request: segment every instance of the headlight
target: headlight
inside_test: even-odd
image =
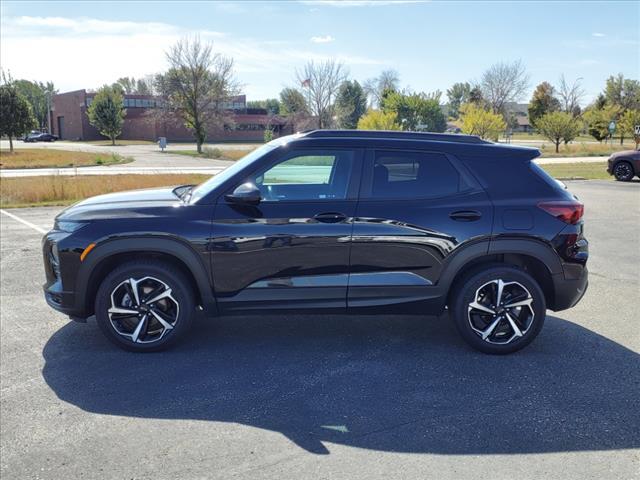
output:
[[[54,225],[54,230],[70,233],[74,232],[82,228],[87,224],[86,222],[64,221],[56,221]]]

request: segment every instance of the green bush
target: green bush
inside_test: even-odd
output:
[[[222,158],[223,154],[222,150],[218,148],[208,147],[204,147],[203,150],[202,154],[205,158],[216,159]]]

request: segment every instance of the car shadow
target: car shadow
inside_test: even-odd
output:
[[[475,352],[462,343],[445,314],[440,318],[364,316],[294,316],[280,317],[229,317],[197,322],[192,335],[169,352],[135,355],[119,350],[104,339],[95,325],[67,324],[52,336],[44,348],[43,377],[59,398],[89,412],[121,416],[162,419],[188,419],[238,423],[280,432],[309,452],[327,454],[326,442],[382,451],[449,454],[533,453],[640,448],[640,410],[637,403],[640,384],[640,355],[575,323],[549,316],[540,337],[525,350],[509,356],[490,356]]]

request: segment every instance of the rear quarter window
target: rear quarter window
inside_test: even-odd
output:
[[[460,174],[445,155],[437,153],[400,151],[376,151],[374,160],[371,198],[378,199],[409,198],[421,198],[438,197],[456,194],[463,189],[463,182]]]
[[[482,157],[458,156],[481,183],[491,196],[497,196],[520,197],[524,196],[531,197],[548,195],[558,188],[557,182],[532,161],[519,159]],[[541,169],[544,176],[538,174]]]

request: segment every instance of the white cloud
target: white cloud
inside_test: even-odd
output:
[[[327,35],[323,36],[314,36],[309,39],[313,43],[320,43],[318,44],[330,43],[334,41],[335,39],[330,35]]]
[[[595,37],[601,38],[607,36],[603,33],[597,32],[592,33],[592,36]]]
[[[395,5],[428,3],[431,0],[300,0],[301,3],[308,5],[316,5],[338,7],[361,7],[384,6]]]
[[[88,18],[43,17],[2,17],[0,27],[2,34],[0,45],[0,56],[3,69],[10,71],[13,77],[44,81],[53,81],[62,92],[85,88],[95,88],[124,76],[142,77],[162,71],[167,68],[165,53],[182,36],[200,35],[203,40],[213,41],[214,51],[233,58],[237,77],[247,92],[260,92],[265,96],[274,94],[273,90],[292,79],[296,69],[311,60],[318,61],[327,60],[331,55],[303,49],[297,43],[250,38],[242,38],[207,30],[194,30],[162,23],[108,21]],[[332,56],[349,67],[386,65],[385,61],[345,53]],[[48,54],[42,55],[43,47]]]
[[[10,17],[2,22],[4,36],[20,35],[25,36],[37,33],[44,34],[85,35],[89,34],[93,35],[98,34],[129,35],[134,32],[138,34],[169,34],[176,33],[179,29],[174,26],[165,23],[157,22],[111,21],[100,20],[94,18],[80,17],[74,18],[58,17],[18,16],[20,17]],[[214,36],[221,36],[221,32],[207,32]]]

